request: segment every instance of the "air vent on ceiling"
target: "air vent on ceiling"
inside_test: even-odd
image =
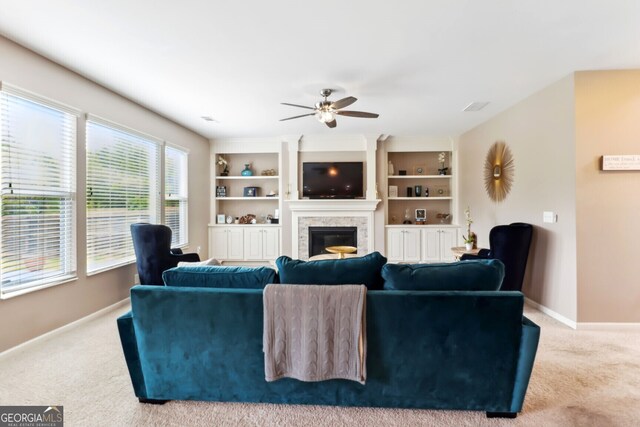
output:
[[[463,111],[468,112],[472,112],[479,111],[485,107],[490,103],[488,102],[472,102],[463,109]]]

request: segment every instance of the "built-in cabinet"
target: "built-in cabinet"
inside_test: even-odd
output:
[[[396,226],[387,226],[387,241],[386,254],[389,262],[416,263],[450,262],[455,260],[450,248],[455,246],[458,239],[458,228],[454,226],[443,227],[433,226],[408,226],[404,227]]]
[[[210,226],[209,233],[209,240],[210,244],[209,253],[216,259],[222,262],[235,261],[274,261],[280,254],[280,227],[274,226],[246,225],[248,226],[229,225],[231,226]]]

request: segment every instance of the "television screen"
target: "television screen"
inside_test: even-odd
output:
[[[320,163],[306,162],[303,165],[303,197],[316,198],[359,198],[363,197],[363,162],[324,162]]]

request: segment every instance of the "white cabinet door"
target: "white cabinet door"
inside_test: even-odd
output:
[[[408,262],[419,262],[421,257],[420,248],[421,244],[420,239],[421,234],[419,229],[408,229],[403,231],[403,239],[404,237],[403,248],[404,254],[403,261]]]
[[[394,262],[398,262],[403,261],[404,256],[403,245],[404,247],[403,231],[405,231],[401,229],[394,228],[387,230],[387,257],[389,261]]]
[[[228,230],[228,254],[227,259],[232,260],[242,260],[244,255],[243,250],[244,245],[243,236],[243,228],[238,228],[230,227]]]
[[[456,246],[457,240],[457,229],[446,228],[439,230],[440,239],[440,257],[441,261],[446,262],[452,262],[456,260],[451,250],[451,248]]]
[[[259,260],[263,259],[262,248],[263,250],[263,236],[264,228],[246,228],[244,231],[244,260]]]
[[[228,228],[214,227],[210,229],[209,239],[210,237],[210,243],[209,252],[210,256],[218,260],[224,260],[228,259]]]
[[[440,230],[438,229],[428,228],[430,229],[423,229],[422,241],[423,245],[422,250],[423,250],[422,257],[423,262],[439,262],[441,258],[440,257]]]
[[[264,228],[263,231],[263,252],[262,250],[263,259],[268,260],[274,260],[280,255],[279,244],[279,228]]]

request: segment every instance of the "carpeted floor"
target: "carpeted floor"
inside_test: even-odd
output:
[[[256,404],[231,404],[207,402],[170,402],[162,406],[139,404],[134,396],[119,342],[115,318],[128,310],[118,309],[5,355],[0,360],[0,405],[64,405],[66,426],[305,426],[546,426],[640,426],[640,331],[625,332],[575,331],[532,309],[527,309],[527,316],[542,327],[541,342],[523,412],[515,420],[488,419],[480,412],[414,410]]]

